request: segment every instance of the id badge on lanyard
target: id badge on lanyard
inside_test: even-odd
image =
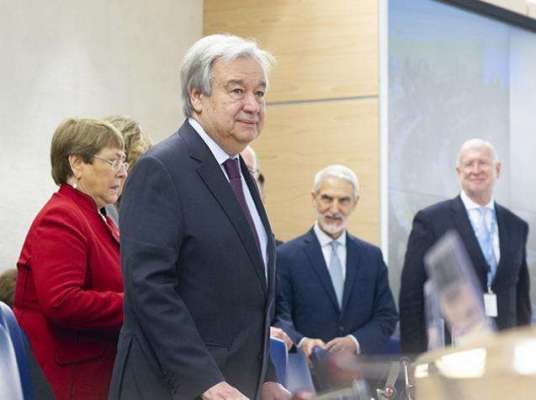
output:
[[[492,291],[490,287],[488,285],[488,292],[483,294],[484,300],[485,314],[489,317],[494,317],[494,318],[498,316],[497,299],[497,298],[496,294]]]

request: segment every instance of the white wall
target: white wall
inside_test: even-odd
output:
[[[203,0],[157,0],[150,2],[139,0],[51,0],[47,1],[33,0],[16,1],[0,0],[0,52],[2,59],[0,66],[0,180],[0,271],[15,266],[26,233],[34,217],[56,188],[50,175],[49,152],[50,141],[54,130],[61,120],[71,116],[98,117],[111,114],[127,114],[138,120],[156,142],[174,131],[182,121],[178,70],[181,58],[189,46],[201,36]]]

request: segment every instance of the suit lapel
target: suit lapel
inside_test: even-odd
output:
[[[304,240],[304,250],[315,274],[317,275],[329,298],[335,308],[339,310],[339,307],[335,292],[324,258],[320,245],[320,244],[312,228]]]
[[[503,208],[495,202],[495,209],[497,221],[498,231],[499,237],[500,257],[499,261],[497,265],[497,270],[492,285],[496,281],[500,281],[504,280],[499,276],[508,272],[507,268],[503,265],[505,260],[509,259],[508,253],[508,249],[511,248],[509,242],[511,235],[509,235],[510,230],[508,224],[508,220],[505,213]],[[506,279],[503,281],[507,281]]]
[[[484,282],[486,282],[487,271],[486,268],[487,262],[485,259],[470,221],[466,210],[460,197],[459,196],[453,199],[452,206],[453,216],[456,226],[465,245],[468,253],[473,264],[479,280],[484,276]]]
[[[251,175],[248,171],[247,167],[242,157],[240,156],[241,171],[246,171],[243,175],[252,197],[257,211],[261,219],[267,238],[267,247],[266,251],[267,257],[267,265],[268,289],[270,290],[271,286],[275,283],[275,241],[272,233],[270,224],[256,183]],[[261,262],[264,264],[261,254]]]
[[[358,275],[358,268],[360,264],[360,254],[358,246],[356,242],[347,231],[346,242],[347,255],[346,260],[346,274],[345,278],[343,295],[342,312],[346,311],[346,307],[353,289],[353,287]]]
[[[190,150],[190,155],[201,163],[200,164],[197,171],[203,181],[223,210],[232,224],[245,248],[265,293],[267,288],[263,261],[258,249],[249,225],[231,187],[219,165],[207,146],[191,126],[186,121],[181,128],[179,133],[186,141]]]

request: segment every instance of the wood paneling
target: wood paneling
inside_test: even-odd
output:
[[[256,38],[261,46],[271,51],[277,57],[277,64],[271,76],[272,87],[270,91],[270,101],[303,100],[378,95],[378,19],[377,0],[309,0],[305,1],[293,0],[204,0],[204,34],[227,32],[246,37]]]
[[[314,174],[322,168],[333,163],[345,164],[357,172],[361,182],[361,200],[351,218],[349,230],[366,240],[379,244],[379,161],[378,96],[378,0],[224,0],[204,0],[204,34],[230,32],[241,36],[254,38],[277,57],[277,63],[272,72],[267,121],[262,135],[253,145],[261,161],[262,170],[266,177],[265,199],[271,222],[278,238],[288,240],[303,233],[312,226],[315,216],[310,197]]]
[[[334,163],[341,163],[353,169],[359,177],[361,186],[361,199],[350,220],[349,230],[361,238],[379,244],[379,165],[378,106],[377,99],[365,99],[301,104],[269,106],[266,125],[261,137],[254,142],[253,146],[262,162],[261,168],[266,178],[265,199],[271,222],[278,238],[287,240],[303,233],[312,226],[315,216],[310,197],[314,174],[327,165]]]

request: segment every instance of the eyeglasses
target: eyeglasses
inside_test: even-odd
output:
[[[109,160],[101,157],[95,156],[92,157],[95,158],[105,162],[106,163],[111,166],[113,171],[115,172],[119,172],[122,167],[126,170],[124,171],[128,170],[129,164],[129,163],[124,161],[124,159],[121,159]]]

